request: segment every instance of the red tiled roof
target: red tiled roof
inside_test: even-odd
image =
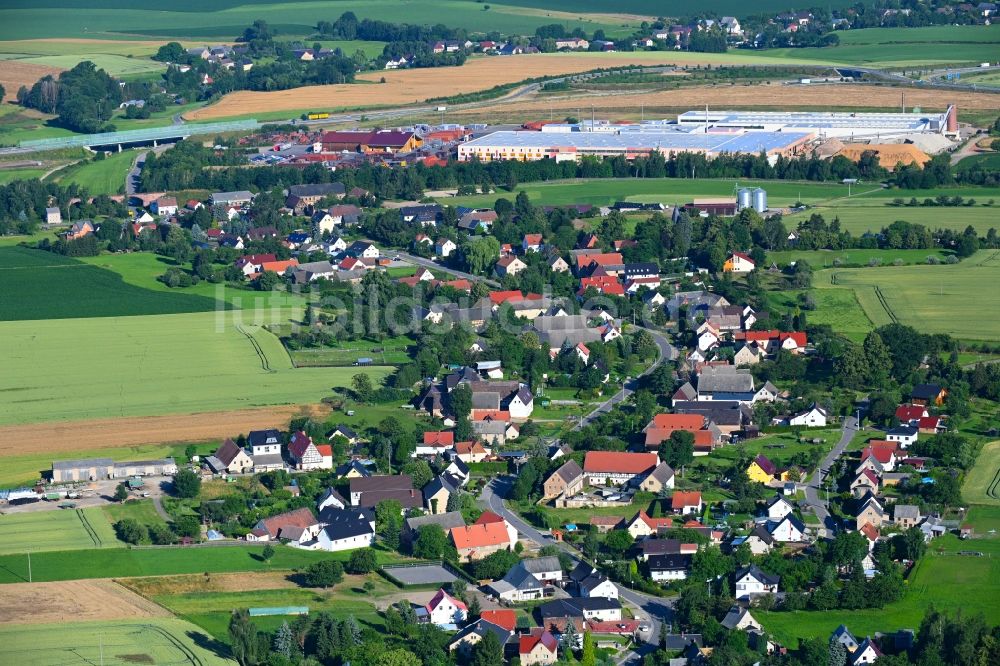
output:
[[[590,632],[594,633],[611,634],[632,635],[637,631],[641,621],[635,620],[607,621],[587,620],[586,625]]]
[[[309,446],[313,443],[311,438],[302,431],[298,431],[293,434],[288,446],[289,453],[298,458],[301,458],[306,452]]]
[[[347,131],[335,131],[333,132],[325,132],[321,137],[320,141],[324,144],[354,144],[381,147],[392,147],[396,148],[404,146],[413,136],[413,132],[387,131],[355,132]]]
[[[748,255],[743,253],[735,252],[731,255],[734,257],[738,257],[750,263],[755,265],[755,261]]]
[[[644,511],[640,510],[636,517],[652,529],[657,530],[660,528],[670,528],[674,521],[670,518],[652,518]]]
[[[874,541],[878,539],[880,535],[879,530],[869,523],[867,523],[858,531],[862,532],[869,541]]]
[[[485,610],[480,613],[480,619],[484,620],[512,632],[516,627],[516,611],[507,609],[500,609],[498,610]]]
[[[594,264],[601,266],[610,266],[623,265],[624,261],[621,253],[597,253],[593,254],[584,254],[576,256],[577,264],[578,268],[584,268]]]
[[[523,300],[542,300],[542,295],[533,293],[523,294],[519,291],[515,290],[509,291],[498,291],[490,292],[489,297],[491,301],[494,305],[499,305],[505,302]]]
[[[897,443],[880,440],[871,440],[863,450],[860,458],[863,460],[873,455],[880,463],[884,464],[889,463],[898,449]]]
[[[782,345],[787,340],[791,339],[795,342],[797,347],[802,348],[806,346],[807,342],[807,334],[804,332],[786,332],[780,334],[779,341]]]
[[[548,631],[543,629],[535,628],[528,634],[519,636],[519,654],[524,655],[530,654],[540,643],[551,653],[556,653],[558,648],[558,642],[552,634]]]
[[[509,410],[473,410],[471,418],[472,421],[481,421],[488,420],[509,422],[511,418]]]
[[[673,433],[680,429],[662,428],[652,428],[645,431],[645,443],[647,447],[658,445],[670,438]],[[694,443],[695,448],[699,448],[710,447],[713,442],[712,432],[707,430],[698,430],[691,433],[694,435]]]
[[[898,406],[894,415],[902,422],[906,422],[913,420],[924,418],[928,414],[926,407],[918,405],[903,404]]]
[[[472,525],[452,528],[450,532],[453,542],[458,550],[510,544],[510,536],[503,522],[496,522],[482,523],[478,522]]]
[[[675,491],[671,499],[672,504],[672,508],[677,509],[694,506],[695,507],[701,503],[701,495],[700,491]]]
[[[322,457],[333,457],[333,450],[331,445],[325,444],[316,445],[315,447]]]
[[[284,260],[265,262],[261,263],[261,272],[272,271],[279,274],[283,273],[290,267],[298,266],[298,260],[294,258],[288,260]]]
[[[317,522],[310,509],[304,507],[295,510],[267,518],[262,521],[264,529],[272,537],[277,537],[281,530],[291,527],[296,527],[302,529],[315,525]]]
[[[940,417],[936,416],[920,417],[918,423],[918,429],[935,429],[939,426],[941,421]]]
[[[662,429],[695,431],[700,430],[704,427],[705,421],[705,417],[700,414],[678,414],[662,413],[654,416],[646,428],[658,428]]]
[[[759,454],[754,460],[758,467],[767,474],[773,476],[776,471],[776,467],[772,461],[762,454]]]
[[[523,239],[524,243],[531,245],[537,245],[542,243],[543,238],[543,234],[526,234]]]
[[[455,450],[457,454],[487,453],[485,448],[479,441],[469,441],[465,442],[459,442],[455,444]]]
[[[452,446],[454,443],[454,432],[450,431],[425,431],[423,437],[423,446]]]
[[[660,462],[657,453],[627,453],[611,451],[588,451],[585,457],[584,470],[588,472],[601,473],[640,474],[654,469]]]
[[[475,522],[475,524],[505,523],[503,517],[491,511],[484,511]]]

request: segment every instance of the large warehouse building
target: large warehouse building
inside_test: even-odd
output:
[[[476,158],[484,162],[502,160],[532,161],[550,158],[557,161],[576,160],[588,155],[601,157],[620,156],[632,159],[657,151],[667,156],[683,152],[700,153],[713,157],[723,153],[758,153],[765,152],[769,155],[793,155],[800,151],[812,137],[811,133],[781,131],[702,133],[659,127],[605,125],[594,131],[580,131],[573,129],[566,131],[498,131],[458,145],[458,161],[468,161]]]
[[[722,110],[714,111],[702,110],[688,111],[678,116],[677,124],[692,131],[709,132],[724,130],[737,131],[794,131],[811,133],[817,138],[875,138],[918,133],[949,133],[957,130],[957,112],[953,105],[944,112],[936,114],[912,113],[792,112],[769,112]]]

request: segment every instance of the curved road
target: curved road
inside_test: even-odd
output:
[[[836,459],[841,456],[858,430],[857,418],[850,416],[844,419],[840,441],[822,460],[805,486],[805,507],[810,507],[826,530],[831,534],[837,531],[837,525],[829,513],[827,500],[820,497],[823,481],[830,472],[830,468]]]

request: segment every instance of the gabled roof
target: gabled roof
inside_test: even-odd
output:
[[[329,509],[324,511],[322,517],[325,524],[324,531],[332,541],[373,534],[374,532],[369,515],[358,508],[347,508],[342,510]]]
[[[904,404],[898,406],[896,410],[895,415],[899,420],[904,422],[912,420],[924,418],[927,413],[928,413],[926,407],[919,405],[914,405]]]
[[[302,458],[308,450],[309,446],[313,444],[312,439],[302,431],[298,431],[293,434],[288,446],[288,450],[291,455],[297,458]]]
[[[317,524],[317,520],[308,508],[303,507],[298,509],[267,518],[263,519],[261,522],[266,532],[273,538],[280,538],[285,530],[302,530]]]
[[[695,507],[701,504],[701,491],[675,491],[672,496],[671,501],[673,509],[679,509],[687,507]]]
[[[498,610],[485,610],[480,613],[480,619],[512,632],[516,627],[516,611],[508,609],[500,609]]]
[[[627,453],[607,451],[588,451],[585,458],[584,470],[589,473],[607,473],[630,474],[636,475],[651,471],[660,463],[657,453]]]
[[[664,413],[655,415],[646,428],[655,428],[694,431],[701,430],[705,424],[705,417],[700,414],[672,414]]]
[[[583,473],[583,471],[575,460],[569,460],[557,469],[553,474],[553,476],[559,476],[564,482],[569,483],[580,477]]]
[[[469,526],[457,527],[450,530],[451,537],[457,549],[464,549],[477,548],[510,544],[510,536],[504,522],[494,522],[482,523],[478,522]]]
[[[530,653],[539,645],[541,645],[552,654],[556,654],[558,647],[558,642],[554,636],[548,631],[540,628],[535,628],[528,634],[520,636],[519,641],[519,654],[526,655]]]
[[[674,477],[674,470],[665,462],[661,462],[650,474],[648,478],[652,478],[658,481],[662,484],[666,484],[670,479]]]
[[[443,589],[439,589],[426,606],[426,609],[430,612],[442,603],[448,601],[456,607],[462,610],[467,610],[467,607],[465,603],[449,594]]]
[[[756,564],[736,570],[736,579],[737,581],[745,577],[750,576],[754,578],[762,583],[770,585],[776,585],[780,582],[780,577],[769,574],[760,569]]]
[[[762,454],[759,454],[754,460],[758,467],[767,474],[771,476],[775,475],[776,469],[775,464]]]
[[[690,565],[692,556],[690,554],[674,553],[652,555],[648,557],[648,564],[650,571],[670,571],[687,570]]]
[[[919,384],[914,386],[911,392],[911,397],[919,399],[928,400],[936,399],[942,390],[942,386],[935,384]]]
[[[231,439],[226,439],[224,442],[215,453],[215,457],[227,468],[243,450]]]
[[[868,540],[873,542],[877,540],[880,536],[879,530],[869,523],[865,523],[859,530]]]
[[[413,487],[412,477],[404,474],[391,476],[381,475],[350,479],[350,493],[355,493],[379,490],[412,489]]]
[[[438,525],[447,532],[449,530],[456,527],[460,527],[465,525],[465,520],[460,512],[454,511],[440,514],[419,516],[406,519],[405,523],[407,528],[411,531],[416,531],[426,525],[433,524]]]
[[[450,431],[425,431],[423,435],[423,446],[450,446],[454,445],[454,432]]]

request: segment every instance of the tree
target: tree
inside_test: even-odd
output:
[[[371,595],[374,591],[376,587],[374,581],[368,580],[363,584],[363,588],[367,594]]]
[[[201,478],[196,473],[189,469],[182,469],[173,477],[173,485],[176,493],[179,497],[190,499],[197,497],[200,491],[201,483]]]
[[[432,560],[442,559],[447,551],[448,539],[441,525],[429,524],[420,527],[418,530],[418,535],[413,547],[413,555],[418,558]]]
[[[344,571],[341,563],[333,560],[323,560],[309,565],[305,571],[305,579],[307,584],[312,587],[319,587],[328,588],[339,583],[343,580]]]
[[[634,541],[633,537],[625,530],[618,529],[610,531],[605,538],[604,546],[610,552],[620,557],[624,555],[627,550],[633,545]]]
[[[503,666],[504,662],[503,655],[503,648],[494,632],[488,631],[482,639],[473,648],[470,666]]]
[[[287,659],[291,659],[296,647],[294,636],[289,626],[287,621],[284,621],[275,634],[273,642],[273,648],[275,652],[283,656]]]
[[[255,666],[260,663],[261,650],[256,626],[251,619],[246,609],[240,609],[234,611],[229,624],[228,631],[232,653],[241,666]]]
[[[580,662],[582,666],[596,666],[596,654],[593,636],[590,631],[584,631],[582,650]]]
[[[662,443],[659,449],[659,456],[672,467],[677,468],[690,464],[693,460],[694,454],[694,433],[684,430],[676,430],[671,433],[669,438]]]
[[[474,577],[478,579],[498,579],[503,577],[509,569],[520,561],[520,557],[516,554],[507,550],[499,550],[479,561],[474,566]]]
[[[366,373],[357,373],[352,378],[352,389],[357,399],[361,402],[366,403],[371,399],[374,389],[370,376]]]
[[[866,336],[863,347],[865,358],[868,368],[868,377],[870,384],[878,386],[883,385],[892,367],[891,357],[888,349],[877,331],[873,331]]]
[[[124,482],[117,485],[113,498],[117,501],[124,502],[128,497],[128,490]]]
[[[347,571],[353,574],[368,574],[377,569],[377,560],[375,552],[372,548],[363,548],[353,551],[347,566]]]
[[[481,605],[478,596],[473,595],[468,605],[468,617],[470,621],[478,619],[481,613]]]
[[[269,563],[274,556],[276,551],[272,544],[268,543],[265,546],[261,554],[262,557],[265,562]]]
[[[395,550],[399,547],[399,541],[402,528],[402,507],[400,502],[396,500],[382,500],[376,506],[376,532],[381,538],[384,544],[388,547]]]
[[[148,532],[145,526],[134,519],[130,518],[125,518],[114,523],[114,529],[118,539],[127,543],[134,544],[145,543],[148,539]]]

